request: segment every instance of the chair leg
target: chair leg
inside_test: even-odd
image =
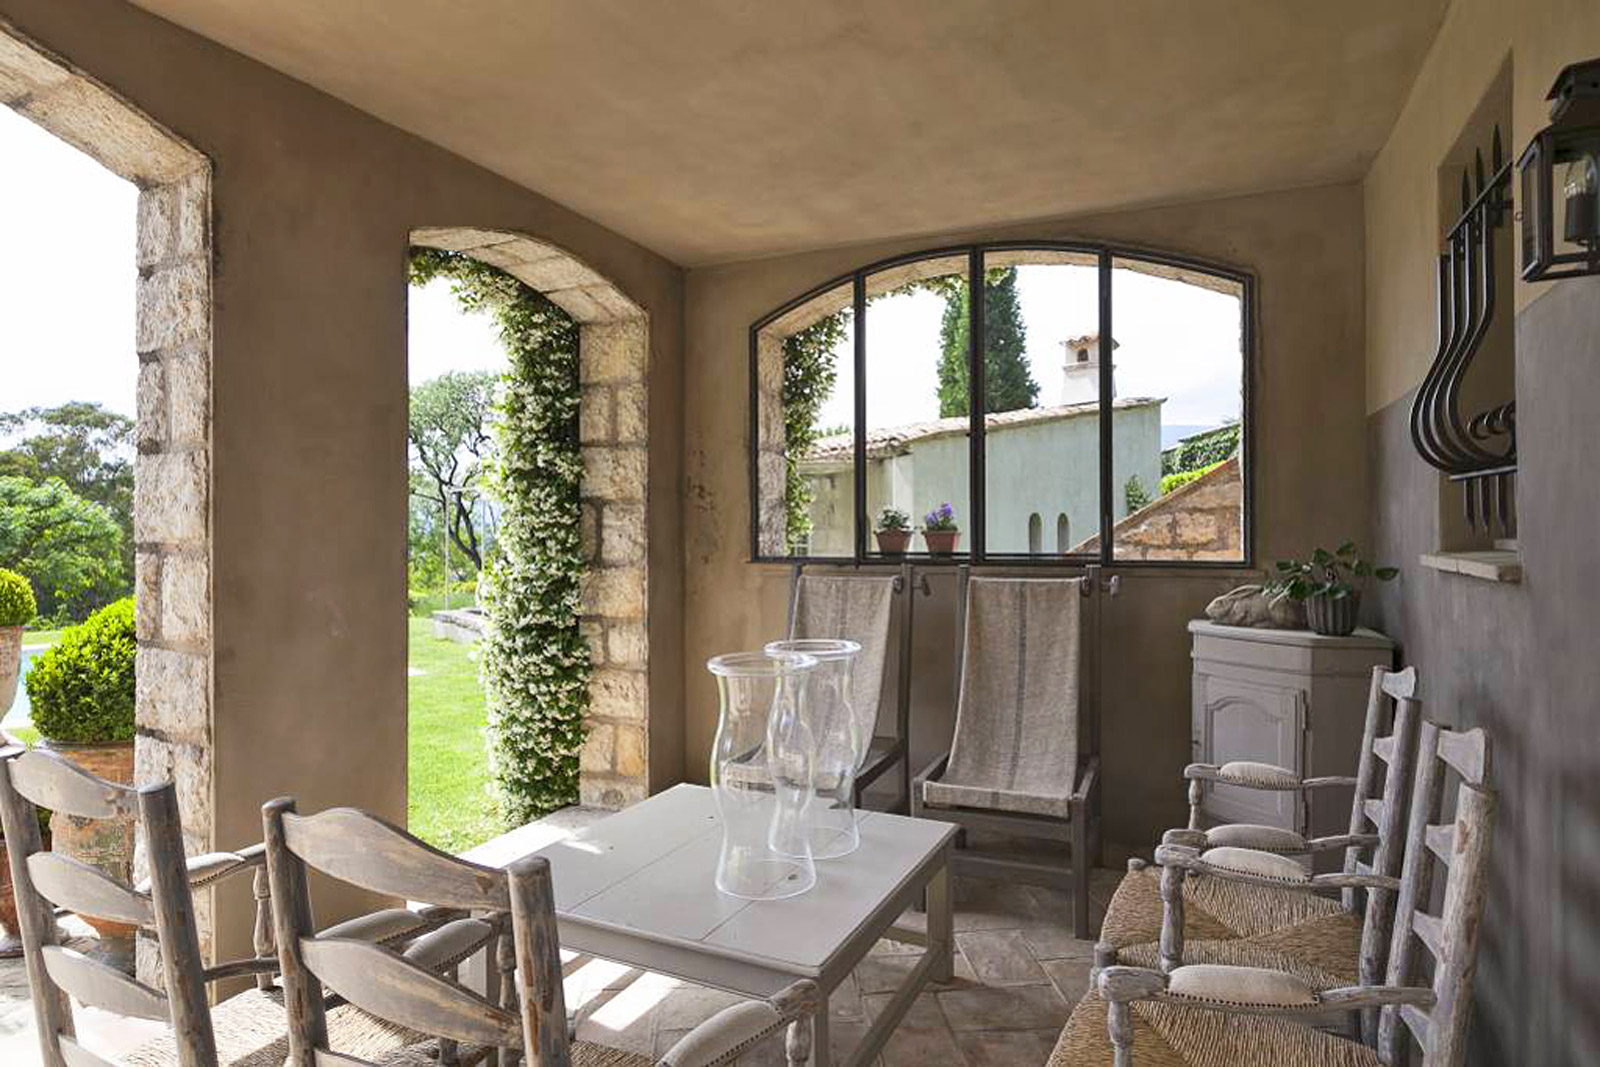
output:
[[[914,818],[924,818],[924,806],[921,797],[915,793],[908,794],[910,815]],[[918,913],[924,913],[927,909],[926,891],[916,897],[911,909]],[[909,767],[909,752],[906,759]]]
[[[1074,811],[1071,831],[1074,937],[1084,941],[1091,937],[1090,924],[1089,873],[1091,862],[1088,844],[1087,810],[1078,805]]]

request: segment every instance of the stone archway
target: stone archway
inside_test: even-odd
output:
[[[648,491],[648,413],[649,328],[646,313],[614,285],[566,251],[531,237],[503,231],[453,227],[416,229],[410,234],[413,245],[463,253],[503,270],[541,292],[569,314],[580,327],[580,436],[583,459],[581,522],[588,572],[584,580],[580,625],[589,642],[594,660],[587,739],[580,757],[580,798],[584,804],[616,808],[645,798],[649,786]]]
[[[211,164],[205,156],[105,87],[0,22],[0,101],[138,186],[135,350],[138,358],[134,524],[137,614],[136,780],[141,783],[175,779],[180,797],[186,849],[197,854],[213,850],[212,720],[213,672],[211,495],[211,315],[212,241]],[[206,952],[211,941],[211,897],[199,892],[195,907]],[[136,850],[135,875],[143,876],[142,848]],[[148,967],[146,943],[140,942],[141,971]]]

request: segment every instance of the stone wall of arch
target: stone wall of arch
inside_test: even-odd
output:
[[[648,407],[649,323],[644,311],[613,284],[559,247],[521,234],[477,228],[451,227],[413,230],[412,244],[460,252],[502,269],[536,289],[567,311],[580,326],[580,435],[584,466],[581,490],[583,542],[589,566],[584,582],[581,624],[594,658],[587,740],[580,758],[580,797],[584,804],[615,808],[643,799],[648,793],[649,738],[648,537]]]
[[[140,784],[170,780],[177,784],[187,850],[195,854],[213,849],[213,683],[211,476],[211,384],[212,178],[210,160],[115,93],[0,23],[0,101],[139,187],[136,234],[137,271],[135,342],[138,364],[134,522],[138,652],[137,665],[135,780]],[[209,952],[212,904],[208,891],[194,897],[204,950]],[[140,940],[140,973],[150,975],[154,964],[153,943]],[[142,841],[136,848],[134,874],[143,876]]]

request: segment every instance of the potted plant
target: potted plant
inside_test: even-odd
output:
[[[924,516],[923,537],[929,552],[935,555],[949,555],[955,551],[960,533],[952,505],[946,502]]]
[[[893,507],[886,507],[881,512],[875,528],[875,535],[880,552],[887,555],[899,555],[905,552],[909,544],[912,534],[909,514]]]
[[[128,784],[133,782],[136,636],[133,598],[125,598],[98,611],[83,624],[67,629],[58,643],[38,656],[25,679],[34,724],[49,749],[98,777]],[[57,813],[51,823],[54,850],[96,867],[125,882],[130,880],[133,846],[133,821],[80,819]],[[133,927],[83,915],[106,938],[133,938]]]
[[[8,570],[0,569],[0,718],[4,717],[14,701],[21,667],[21,644],[25,625],[33,619],[37,612],[36,600],[30,583],[25,577]]]
[[[1277,576],[1267,589],[1274,591],[1281,590],[1294,600],[1304,602],[1309,626],[1316,633],[1332,636],[1346,636],[1355,629],[1360,603],[1361,589],[1369,580],[1390,581],[1400,573],[1397,568],[1376,566],[1359,555],[1354,542],[1346,542],[1333,552],[1318,547],[1309,560],[1281,560],[1276,563]]]

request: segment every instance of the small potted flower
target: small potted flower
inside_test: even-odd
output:
[[[881,512],[875,527],[875,535],[879,551],[886,555],[901,555],[907,550],[912,534],[909,514],[893,507],[886,507]]]
[[[953,508],[950,503],[946,502],[924,516],[923,538],[930,553],[936,555],[949,555],[955,551],[960,534]]]
[[[1399,575],[1398,568],[1376,566],[1359,555],[1354,542],[1346,542],[1333,552],[1317,547],[1309,561],[1285,560],[1276,562],[1277,576],[1267,587],[1268,591],[1282,591],[1291,599],[1304,602],[1309,626],[1316,633],[1329,636],[1347,636],[1355,630],[1362,587],[1371,580],[1388,581]]]

